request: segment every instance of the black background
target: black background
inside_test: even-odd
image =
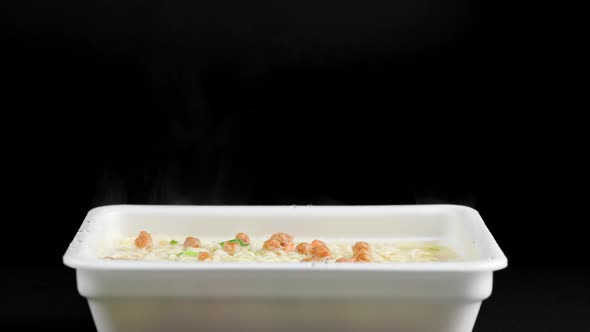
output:
[[[94,330],[87,304],[76,292],[74,272],[61,264],[61,257],[87,211],[94,206],[113,203],[152,204],[394,204],[451,203],[475,206],[509,258],[509,268],[495,275],[494,294],[482,305],[475,332],[587,330],[584,314],[589,306],[585,207],[588,187],[587,120],[572,111],[583,110],[584,97],[573,93],[587,90],[587,55],[580,10],[541,3],[454,1],[450,2],[318,1],[240,3],[228,0],[211,3],[180,1],[64,1],[58,2],[22,1],[2,11],[2,112],[1,118],[4,219],[6,246],[31,257],[24,261],[17,253],[3,256],[1,321],[14,328],[64,328],[79,331]]]
[[[26,261],[18,253],[4,256],[3,284],[9,286],[4,291],[3,321],[11,326],[68,328],[88,332],[94,328],[85,301],[77,294],[74,272],[61,264],[61,257],[90,207],[109,203],[162,204],[392,204],[443,203],[465,204],[477,208],[509,259],[509,269],[496,273],[493,295],[482,307],[475,331],[532,331],[583,330],[586,323],[584,312],[588,308],[587,265],[583,253],[587,251],[584,207],[587,189],[585,123],[581,116],[549,114],[509,114],[407,113],[384,114],[352,113],[274,115],[262,113],[217,114],[194,111],[183,113],[23,113],[4,117],[5,151],[4,194],[8,201],[4,223],[9,235],[7,246],[30,256]]]

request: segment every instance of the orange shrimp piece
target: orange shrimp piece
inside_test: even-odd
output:
[[[355,262],[371,262],[372,260],[370,256],[366,253],[361,253],[355,258]]]
[[[152,239],[151,235],[147,232],[145,231],[141,231],[139,235],[136,239],[135,241],[135,245],[139,248],[143,248],[148,247],[152,245]]]
[[[366,249],[361,249],[357,250],[357,251],[353,253],[353,257],[355,257],[355,258],[361,255],[369,255],[369,251]]]
[[[336,263],[342,263],[355,262],[355,258],[345,258],[343,257],[341,258],[337,260],[336,259]]]
[[[353,251],[353,257],[357,258],[356,257],[362,254],[367,254],[368,256],[370,249],[368,243],[364,242],[360,241],[362,242],[358,242],[352,247]]]
[[[246,244],[250,244],[250,239],[248,235],[244,233],[239,233],[237,234],[236,234],[235,238],[240,240]]]
[[[200,248],[201,244],[201,243],[200,239],[193,237],[190,236],[186,238],[183,245],[185,247]]]
[[[313,247],[310,252],[313,257],[318,258],[327,258],[331,257],[331,255],[328,247],[324,245],[318,245],[320,246]]]
[[[240,245],[239,243],[229,242],[225,242],[223,245],[223,250],[228,253],[228,254],[233,255],[240,249]]]
[[[310,262],[317,261],[317,259],[313,257],[308,257],[303,259],[302,258],[301,262]]]
[[[284,251],[287,252],[293,251],[295,248],[295,244],[293,243],[287,243],[287,244],[283,246]]]
[[[364,242],[360,241],[355,243],[352,248],[353,250],[353,252],[355,252],[362,249],[369,250],[369,246],[367,242]]]
[[[271,251],[273,250],[280,249],[281,247],[281,243],[277,240],[272,238],[264,242],[263,247],[263,249]]]
[[[198,259],[200,261],[204,261],[210,259],[211,259],[211,255],[207,252],[201,252],[200,254],[199,252]]]
[[[276,233],[272,235],[270,239],[274,239],[278,241],[281,245],[282,246],[286,244],[286,243],[290,243],[293,242],[293,236],[285,233]]]
[[[300,254],[306,255],[309,254],[312,248],[312,245],[304,242],[305,243],[300,243],[296,248],[297,252]]]
[[[326,243],[322,242],[324,241],[317,240],[313,240],[315,241],[312,241],[311,245],[312,247],[316,247],[321,245],[326,246]]]

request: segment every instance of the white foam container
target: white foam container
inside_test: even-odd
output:
[[[478,212],[468,207],[451,205],[375,206],[151,206],[116,205],[96,208],[90,211],[64,256],[64,264],[76,269],[78,290],[88,301],[98,332],[194,331],[326,331],[471,332],[482,302],[491,295],[493,271],[507,267],[507,259],[486,227]],[[296,239],[349,240],[435,240],[453,248],[464,259],[459,262],[357,264],[353,263],[194,263],[102,260],[96,257],[98,248],[110,244],[114,238],[135,235],[141,230],[167,234],[190,234],[205,238],[226,238],[242,231],[259,238],[278,231],[295,235]]]

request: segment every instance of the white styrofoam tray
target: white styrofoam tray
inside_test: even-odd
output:
[[[65,265],[76,269],[78,290],[88,301],[98,332],[173,331],[234,331],[238,329],[252,331],[334,331],[465,332],[472,331],[481,304],[492,292],[492,272],[507,267],[506,258],[476,211],[468,207],[452,205],[366,206],[151,206],[116,205],[96,208],[89,212],[63,258]],[[324,240],[361,240],[366,241],[435,240],[453,248],[462,258],[460,262],[347,264],[303,263],[200,263],[101,260],[97,256],[98,248],[111,245],[113,239],[137,234],[140,230],[168,234],[195,234],[202,238],[222,238],[244,231],[252,237],[260,237],[277,232],[287,232],[299,238],[320,238]]]

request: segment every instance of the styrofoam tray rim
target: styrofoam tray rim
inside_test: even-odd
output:
[[[365,264],[343,263],[333,264],[317,263],[215,263],[197,264],[184,262],[112,261],[93,258],[80,257],[77,250],[71,245],[66,252],[62,260],[65,265],[75,269],[126,271],[189,271],[210,270],[273,271],[285,270],[294,271],[405,271],[409,272],[418,271],[458,272],[496,271],[507,267],[507,259],[476,210],[470,207],[460,205],[440,204],[431,205],[369,205],[327,206],[253,206],[231,205],[200,206],[190,205],[166,205],[162,206],[146,205],[111,205],[98,207],[89,211],[78,233],[84,232],[90,225],[94,217],[100,214],[140,210],[147,213],[151,212],[184,213],[191,211],[205,212],[209,214],[239,215],[245,212],[259,214],[263,213],[276,214],[282,214],[295,213],[299,215],[307,215],[320,216],[325,214],[344,213],[348,215],[369,215],[387,212],[393,209],[410,213],[427,213],[441,209],[455,209],[475,215],[494,248],[495,255],[491,258],[472,261],[450,262],[416,263],[371,263]]]
[[[65,256],[63,261],[66,266],[76,269],[99,270],[151,271],[187,271],[212,270],[269,271],[392,271],[400,271],[415,272],[419,271],[460,272],[497,271],[507,267],[507,259],[495,259],[488,262],[446,262],[424,263],[369,263],[365,264],[351,263],[266,263],[205,263],[169,262],[123,261],[108,261],[97,259],[82,259]]]

